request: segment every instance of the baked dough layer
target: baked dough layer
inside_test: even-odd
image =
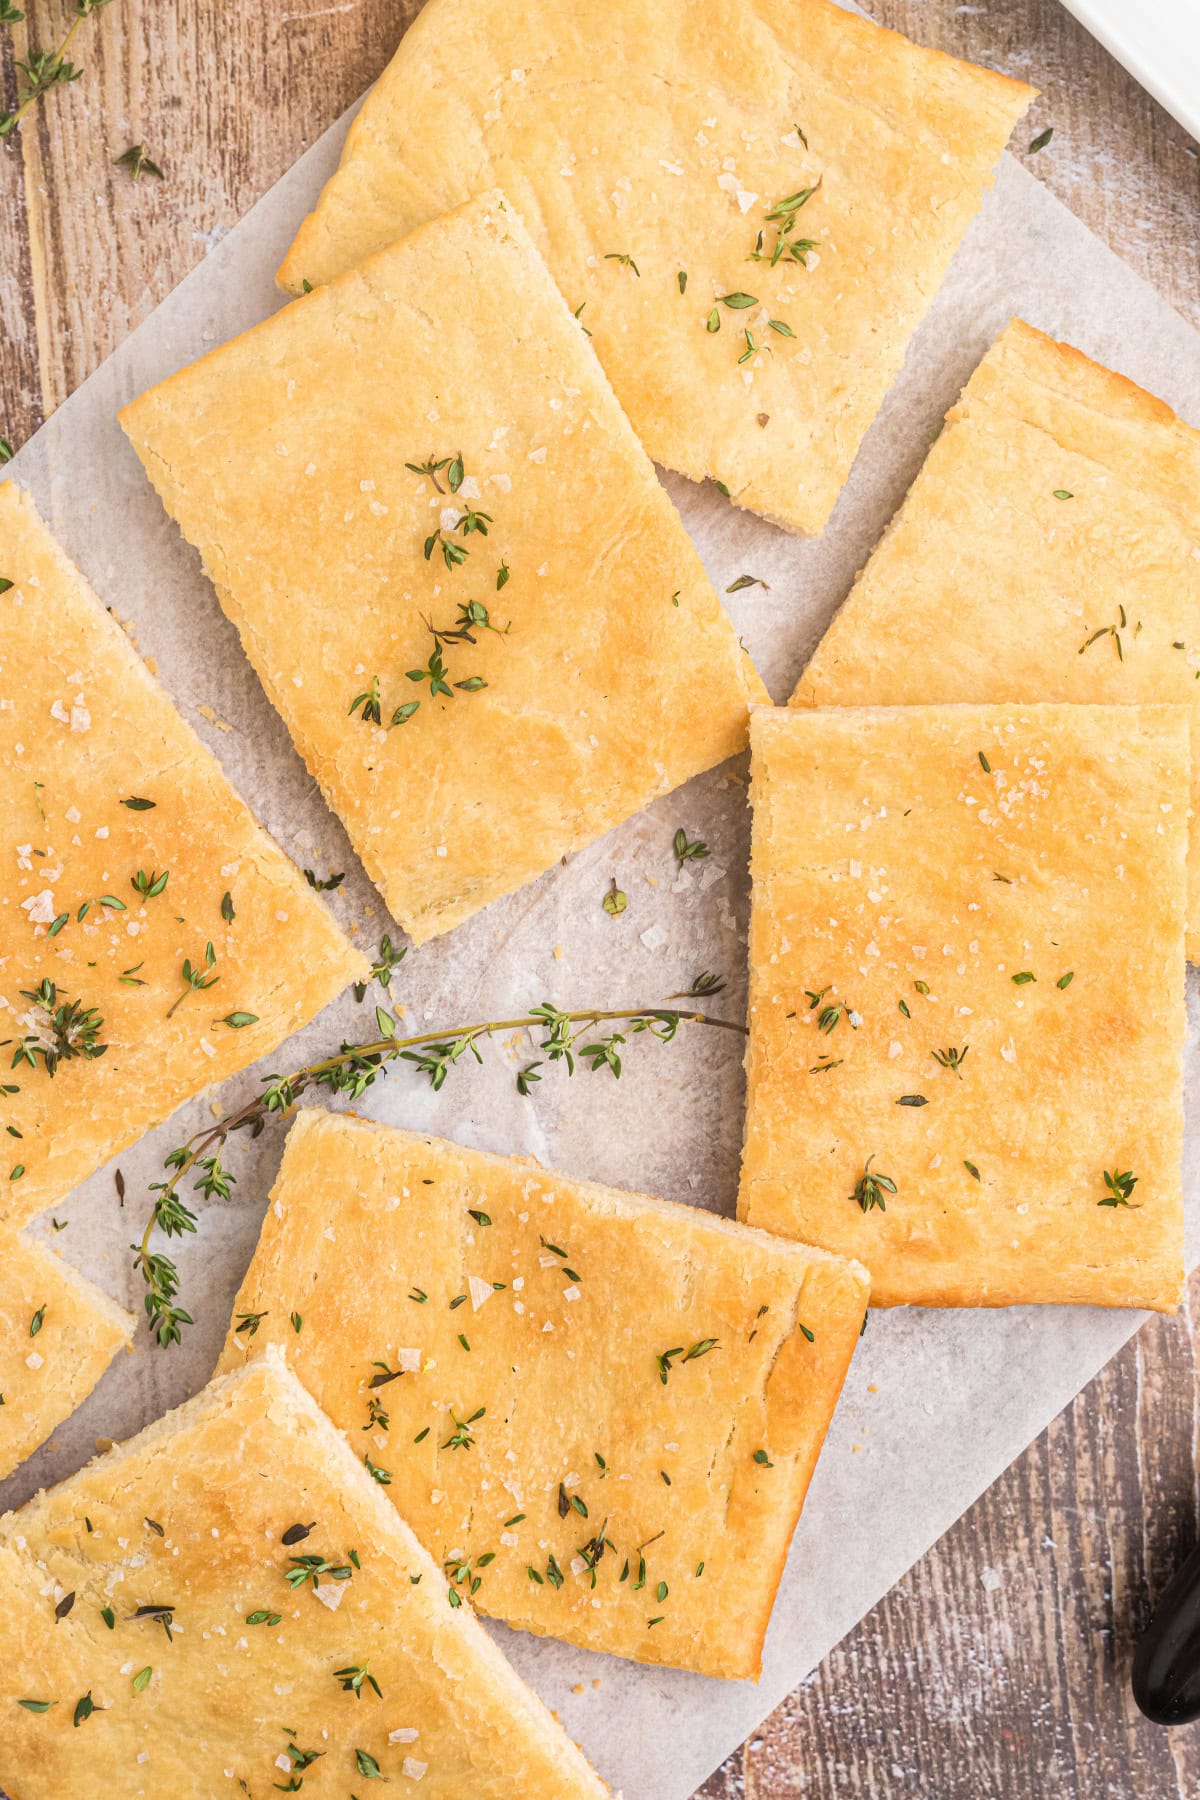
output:
[[[1183,933],[1189,766],[1188,716],[1183,708],[1047,705],[755,712],[752,721],[752,883],[747,1117],[739,1216],[856,1257],[872,1271],[872,1303],[950,1306],[1056,1302],[1175,1309],[1182,1293],[1182,1054],[1184,1039]],[[874,1175],[894,1185],[873,1190],[861,1184]]]
[[[1200,436],[1164,403],[1069,347],[1015,319],[994,344],[968,383],[900,510],[812,658],[791,700],[794,706],[1056,701],[1183,704],[1200,725]],[[1200,834],[1195,834],[1189,857],[1189,955],[1200,960]],[[1200,762],[1193,760],[1193,810],[1200,811]]]
[[[0,1522],[0,1717],[0,1782],[15,1800],[163,1800],[210,1800],[222,1793],[269,1796],[307,1768],[317,1790],[347,1795],[376,1773],[355,1754],[362,1751],[384,1778],[435,1800],[597,1800],[609,1791],[465,1608],[450,1608],[444,1579],[337,1432],[279,1360],[273,1358],[211,1384],[195,1399]],[[320,1574],[291,1589],[286,1576],[305,1555],[329,1562],[349,1578]],[[337,1675],[367,1665],[382,1694],[363,1683],[360,1697]],[[134,1617],[144,1607],[169,1608],[169,1632],[159,1616]],[[96,1710],[75,1725],[76,1703],[86,1695]],[[22,1698],[55,1703],[43,1714],[20,1707]],[[56,1623],[55,1606],[70,1593],[75,1601]],[[287,1543],[293,1525],[312,1530]]]
[[[136,1321],[56,1254],[14,1232],[0,1231],[0,1460],[0,1482],[39,1447],[93,1390],[119,1348],[132,1342]]]
[[[195,1094],[275,1048],[367,968],[299,874],[253,817],[77,570],[68,561],[26,497],[11,483],[0,484],[0,581],[13,584],[0,593],[0,988],[0,1218],[23,1224]],[[53,1014],[76,1003],[93,1016],[91,1036],[71,1025],[72,1038],[104,1053],[62,1060],[51,1077],[37,1044],[55,1043]],[[216,985],[202,990],[185,985],[184,960]],[[33,1040],[34,1067],[21,1056],[23,1040]],[[216,1023],[231,1013],[254,1023]],[[46,981],[53,999],[33,1000]]]
[[[256,1254],[238,1297],[222,1369],[276,1343],[354,1448],[390,1474],[388,1493],[453,1580],[479,1582],[474,1604],[513,1626],[639,1660],[729,1677],[754,1676],[787,1549],[864,1317],[868,1284],[862,1268],[803,1246],[778,1242],[695,1209],[569,1179],[526,1159],[504,1159],[413,1134],[308,1110],[293,1125]]]
[[[279,271],[286,289],[323,283],[431,217],[494,185],[504,188],[527,221],[570,307],[581,306],[598,355],[651,457],[693,478],[722,480],[735,502],[808,534],[822,531],[856,454],[989,181],[989,173],[1034,89],[919,46],[825,0],[544,0],[531,10],[500,0],[430,0],[352,124],[340,164]],[[790,241],[815,240],[814,250],[771,264],[778,228],[766,216],[819,182],[817,193],[792,209]],[[720,297],[750,293],[754,306],[728,308]],[[749,261],[760,235],[764,260]]]
[[[181,372],[125,409],[121,419],[168,509],[198,548],[266,689],[395,916],[417,943],[448,930],[494,897],[516,889],[665,792],[745,746],[748,702],[766,695],[705,575],[702,564],[587,344],[512,210],[495,195],[439,220]],[[471,642],[444,644],[445,691],[414,680],[434,650],[429,626],[452,631],[467,605],[488,609]],[[380,680],[380,724],[363,719],[373,679]],[[455,523],[470,507],[486,531]],[[430,477],[405,465],[439,464]],[[391,727],[397,708],[420,707]]]

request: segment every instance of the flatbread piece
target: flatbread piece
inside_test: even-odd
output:
[[[599,1800],[608,1790],[465,1608],[451,1609],[442,1576],[332,1426],[280,1362],[272,1359],[214,1383],[187,1404],[0,1522],[0,1783],[17,1800],[163,1800],[210,1800],[219,1795],[269,1796],[277,1790],[369,1795],[374,1778],[437,1800]]]
[[[527,221],[570,307],[579,307],[613,387],[652,457],[694,479],[718,479],[736,502],[806,534],[823,530],[855,456],[991,177],[989,173],[1034,89],[920,46],[824,0],[543,0],[529,8],[498,0],[432,0],[420,13],[351,127],[341,161],[279,271],[286,289],[323,283],[437,214],[499,185]]]
[[[855,1256],[872,1271],[872,1303],[950,1306],[1051,1302],[1175,1309],[1182,1292],[1181,1138],[1184,1017],[1183,931],[1189,764],[1188,716],[1184,708],[1047,705],[755,712],[751,727],[753,820],[748,1104],[739,1214],[751,1223]]]
[[[616,402],[589,346],[509,206],[495,195],[432,224],[173,377],[126,408],[121,419],[168,509],[200,552],[260,678],[397,919],[417,942],[448,930],[493,898],[521,886],[646,804],[744,746],[749,702],[765,693],[706,577],[699,557]]]
[[[729,1677],[754,1676],[787,1549],[864,1317],[868,1285],[862,1268],[799,1245],[776,1242],[699,1210],[565,1178],[528,1159],[502,1159],[440,1141],[309,1110],[293,1126],[256,1255],[238,1297],[222,1368],[275,1343],[367,1463],[464,1598],[511,1625],[619,1655]]]
[[[306,1022],[367,967],[297,871],[253,817],[19,489],[0,484],[0,856],[0,1145],[0,1220],[23,1224],[200,1090],[246,1067]]]
[[[120,1346],[132,1344],[134,1319],[58,1256],[12,1231],[0,1232],[0,1482],[33,1453],[94,1389]]]

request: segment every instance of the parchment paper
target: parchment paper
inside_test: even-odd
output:
[[[771,1625],[762,1684],[730,1684],[646,1669],[488,1627],[625,1800],[683,1800],[882,1596],[1136,1330],[1141,1315],[1062,1308],[872,1315],[808,1501]],[[301,866],[349,872],[330,904],[371,949],[389,920],[262,692],[194,557],[163,513],[114,419],[120,403],[280,305],[271,273],[337,158],[347,119],[320,141],[22,450],[12,467],[105,600],[117,612],[254,810]],[[945,411],[988,344],[1014,312],[1135,378],[1200,423],[1200,338],[1019,166],[1007,160],[858,462],[825,538],[804,543],[731,508],[715,490],[665,478],[720,592],[744,572],[771,584],[732,595],[727,604],[778,701],[786,697],[821,632],[914,475]],[[729,979],[713,1010],[743,1016],[748,834],[743,763],[693,781],[589,850],[405,961],[392,986],[415,1029],[522,1012],[547,995],[563,1005],[644,1005],[680,989],[703,967]],[[744,1100],[738,1038],[696,1030],[667,1048],[641,1040],[631,1047],[623,1080],[550,1070],[530,1101],[516,1095],[512,1069],[530,1053],[496,1046],[485,1068],[462,1068],[436,1097],[416,1074],[395,1073],[368,1095],[361,1111],[505,1153],[531,1152],[565,1170],[732,1213]],[[230,1158],[240,1181],[232,1205],[210,1207],[180,1256],[185,1301],[197,1318],[181,1350],[156,1351],[143,1340],[111,1370],[91,1400],[0,1491],[5,1506],[79,1467],[100,1437],[122,1439],[199,1388],[211,1371],[282,1148],[278,1126],[253,1145],[235,1139]],[[56,1247],[127,1305],[141,1307],[127,1249],[146,1216],[146,1188],[168,1150],[211,1116],[209,1095],[119,1159],[129,1196],[120,1210],[110,1167],[60,1206]],[[270,1062],[290,1069],[346,1036],[369,1035],[373,1015],[347,995]],[[1196,1056],[1189,1047],[1188,1200],[1192,1263],[1198,1244]],[[676,876],[670,840],[677,824],[709,842],[713,856]],[[630,898],[627,912],[614,921],[599,904],[612,873]],[[255,1090],[249,1074],[220,1093],[230,1107]]]

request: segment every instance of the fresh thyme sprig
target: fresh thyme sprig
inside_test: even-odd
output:
[[[182,990],[167,1011],[166,1018],[170,1018],[185,999],[193,992],[208,990],[220,981],[220,975],[211,973],[216,961],[215,947],[210,939],[206,945],[203,962],[195,965],[187,958],[183,960],[180,977],[184,985]]]
[[[874,1159],[873,1155],[867,1158],[862,1174],[857,1181],[851,1198],[857,1203],[864,1214],[876,1207],[881,1211],[886,1211],[886,1194],[894,1195],[898,1192],[896,1182],[887,1175],[872,1172],[871,1165]]]
[[[423,621],[434,642],[426,665],[406,670],[407,679],[415,683],[429,682],[429,699],[441,696],[453,699],[455,690],[471,693],[482,691],[489,684],[483,677],[475,675],[451,683],[443,652],[445,646],[466,643],[477,644],[476,631],[486,630],[501,636],[505,634],[492,622],[489,610],[483,603],[473,600],[460,604],[459,614],[453,626],[438,628],[427,617]],[[382,727],[382,709],[380,679],[376,674],[367,690],[355,696],[348,710],[348,717],[360,713],[362,723]],[[392,713],[387,729],[406,723],[419,709],[421,701],[413,700],[398,705]]]
[[[20,77],[15,106],[12,110],[0,113],[0,138],[9,136],[39,99],[57,87],[71,84],[82,76],[82,68],[68,60],[67,53],[82,23],[111,0],[76,0],[71,24],[56,50],[29,52],[27,61],[16,65]],[[8,0],[0,8],[0,23],[16,24],[24,15]]]
[[[440,526],[424,540],[424,557],[427,562],[432,558],[435,548],[439,549],[446,569],[451,571],[465,562],[469,554],[468,548],[446,534],[445,530]],[[460,516],[454,528],[467,536],[474,532],[484,536],[488,536],[488,526],[492,521],[492,515],[468,507]]]
[[[197,1215],[180,1196],[181,1184],[194,1174],[193,1190],[206,1200],[229,1200],[236,1178],[224,1167],[220,1154],[233,1132],[246,1130],[257,1137],[271,1117],[285,1117],[309,1088],[319,1088],[357,1100],[396,1061],[412,1063],[440,1091],[452,1069],[467,1055],[482,1063],[480,1047],[498,1033],[529,1029],[543,1032],[540,1048],[546,1060],[565,1063],[568,1075],[574,1075],[577,1057],[594,1072],[606,1067],[618,1078],[623,1067],[619,1051],[630,1036],[647,1033],[663,1042],[672,1042],[682,1025],[696,1024],[745,1034],[744,1025],[700,1012],[658,1007],[563,1011],[547,1000],[526,1015],[399,1037],[395,1018],[380,1006],[375,1010],[379,1037],[368,1042],[342,1045],[338,1052],[284,1076],[265,1077],[261,1092],[236,1111],[193,1135],[164,1159],[169,1178],[150,1187],[155,1199],[141,1239],[130,1246],[145,1287],[144,1304],[151,1331],[160,1348],[181,1341],[181,1327],[194,1321],[177,1303],[180,1276],[172,1259],[149,1248],[156,1229],[168,1238],[196,1232]],[[600,1034],[594,1041],[580,1043],[596,1026],[622,1022],[626,1030]]]
[[[35,1070],[40,1056],[48,1076],[53,1077],[60,1063],[77,1058],[94,1060],[104,1055],[108,1046],[98,1038],[105,1022],[94,1007],[85,1007],[81,999],[60,1001],[56,984],[44,977],[35,990],[20,990],[21,997],[29,1001],[45,1018],[49,1039],[39,1033],[26,1034],[17,1044],[11,1065],[14,1069],[23,1063]],[[6,1045],[14,1040],[6,1039],[1,1042]]]
[[[356,1001],[361,1004],[365,998],[369,982],[375,980],[385,991],[389,990],[392,975],[407,953],[407,946],[394,947],[390,935],[385,933],[381,939],[378,955],[370,970],[366,981],[354,983],[353,991]]]
[[[818,246],[816,240],[794,236],[800,211],[820,189],[823,179],[819,176],[815,183],[780,200],[765,215],[766,223],[776,228],[776,240],[769,251],[765,249],[765,233],[759,230],[750,260],[766,261],[774,268],[785,256],[807,268],[807,255]]]
[[[1139,1178],[1130,1171],[1121,1171],[1118,1166],[1111,1171],[1105,1170],[1103,1174],[1104,1186],[1108,1191],[1107,1196],[1097,1202],[1097,1206],[1114,1208],[1130,1206],[1132,1192]]]
[[[830,991],[828,986],[818,991],[804,990],[809,1003],[809,1010],[814,1011],[820,1007],[817,1023],[819,1031],[824,1035],[833,1034],[844,1015],[853,1030],[861,1023],[861,1016],[846,1001],[835,1001],[822,1006],[825,995]]]
[[[412,472],[430,479],[435,489],[439,494],[444,492],[438,479],[439,472],[446,470],[449,489],[453,494],[459,490],[465,477],[465,470],[462,456],[460,451],[452,458],[448,456],[437,459],[430,457],[423,463],[406,462],[405,467]]]

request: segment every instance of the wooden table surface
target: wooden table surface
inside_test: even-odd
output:
[[[1198,1534],[1198,1282],[1183,1315],[1153,1321],[700,1792],[706,1800],[919,1796],[921,1800],[1191,1800],[1200,1795],[1200,1729],[1163,1733],[1140,1720],[1127,1691],[1130,1650],[1155,1596]],[[417,3],[413,0],[115,0],[80,28],[73,53],[83,77],[50,96],[0,152],[0,435],[19,446],[380,71]],[[1186,316],[1200,326],[1200,151],[1053,0],[1010,0],[990,7],[947,0],[869,0],[874,16],[922,41],[1034,81],[1044,92],[1015,148],[1052,123],[1053,143],[1028,162],[1039,177]],[[22,0],[29,23],[0,31],[0,108],[13,92],[15,59],[57,41],[70,17],[70,0]],[[166,174],[135,183],[113,161],[138,141]]]

